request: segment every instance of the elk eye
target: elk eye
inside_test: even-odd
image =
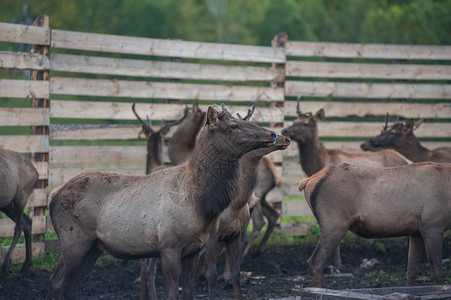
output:
[[[235,124],[231,124],[233,125],[230,125],[230,127],[233,131],[234,130],[238,128],[238,125]]]

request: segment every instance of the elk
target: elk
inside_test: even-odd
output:
[[[245,241],[246,235],[246,230],[250,217],[248,203],[251,197],[257,182],[257,171],[263,156],[277,150],[285,150],[289,145],[292,140],[279,135],[271,147],[261,148],[251,151],[242,156],[240,160],[239,175],[239,192],[237,197],[233,198],[229,206],[220,214],[219,221],[219,227],[216,238],[209,242],[206,251],[207,275],[209,286],[209,298],[214,300],[217,296],[215,287],[217,279],[216,267],[219,254],[224,246],[226,249],[227,265],[228,265],[235,293],[236,299],[242,299],[240,280],[240,270],[242,246],[241,243]],[[238,114],[238,117],[243,120],[248,121],[254,112],[255,106],[255,102],[253,108],[249,110],[247,115],[243,118]]]
[[[21,270],[21,272],[26,272],[33,263],[32,252],[32,219],[24,213],[24,209],[27,203],[29,197],[38,181],[38,172],[30,160],[19,153],[10,150],[0,149],[0,210],[8,216],[15,223],[13,239],[10,247],[4,258],[0,274],[4,275],[9,272],[11,261],[11,256],[22,232],[24,233],[26,248],[26,258]]]
[[[382,168],[345,164],[339,166],[329,165],[311,177],[300,182],[299,191],[304,191],[307,202],[319,224],[320,236],[317,246],[307,262],[312,278],[312,286],[322,287],[322,273],[326,263],[348,230],[364,238],[383,238],[409,236],[408,266],[407,270],[408,274],[407,285],[413,285],[420,266],[424,244],[435,284],[443,284],[442,255],[442,245],[443,233],[451,227],[451,163],[420,163],[396,167]]]
[[[421,144],[415,136],[413,132],[415,130],[422,124],[423,120],[421,119],[417,121],[410,119],[404,122],[404,123],[396,121],[388,128],[389,115],[387,114],[385,125],[380,135],[372,138],[361,145],[361,148],[366,151],[377,151],[383,149],[393,149],[397,151],[413,162],[423,162],[427,161],[444,163],[447,162],[451,162],[451,147],[442,147],[432,150],[430,150],[421,145]]]
[[[314,114],[310,113],[302,113],[300,109],[300,99],[298,96],[297,103],[297,111],[298,117],[291,126],[282,130],[282,134],[287,136],[296,141],[298,144],[300,159],[300,163],[307,176],[311,176],[329,164],[336,164],[347,163],[378,167],[386,167],[403,165],[411,163],[407,158],[393,150],[387,149],[382,151],[366,153],[367,152],[350,152],[334,149],[327,149],[320,141],[318,137],[318,121],[325,117],[324,109],[321,109]],[[339,270],[342,265],[338,248],[335,257],[334,267]]]
[[[233,118],[226,110],[218,111],[213,107],[209,107],[204,129],[201,133],[190,160],[181,165],[157,171],[145,176],[136,176],[97,171],[89,171],[79,174],[53,192],[50,197],[50,216],[60,242],[60,258],[57,266],[49,279],[52,296],[56,299],[73,299],[83,278],[90,270],[103,250],[118,258],[133,259],[152,257],[161,257],[166,299],[178,299],[178,280],[181,275],[184,298],[193,299],[194,276],[199,253],[206,245],[210,238],[215,236],[219,225],[219,215],[239,193],[239,159],[249,151],[272,146],[277,138],[277,133],[245,121]]]
[[[197,103],[194,103],[191,111],[180,126],[176,130],[171,138],[168,142],[168,155],[172,165],[176,165],[180,164],[188,160],[194,148],[196,142],[196,138],[203,124],[205,116],[205,112],[201,111]]]

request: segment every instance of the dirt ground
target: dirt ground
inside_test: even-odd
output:
[[[335,289],[401,286],[405,285],[405,273],[407,262],[407,239],[366,240],[357,238],[348,240],[342,243],[342,257],[344,265],[344,272],[354,273],[349,277],[326,277],[325,282],[326,287]],[[242,288],[245,299],[262,299],[279,298],[298,295],[301,288],[310,286],[310,277],[307,270],[306,261],[314,249],[315,242],[281,246],[277,245],[268,247],[265,252],[256,257],[248,256],[241,267],[244,276]],[[79,299],[139,299],[139,284],[135,281],[139,272],[139,263],[135,261],[126,261],[115,260],[105,265],[97,265],[84,281],[79,292]],[[0,279],[0,299],[49,299],[47,280],[50,275],[49,271],[33,269],[30,273],[23,275],[10,275]],[[445,283],[451,283],[451,235],[444,241],[443,251],[445,278]],[[424,258],[418,280],[417,285],[431,285],[430,270]],[[204,278],[199,277],[196,281],[196,299],[207,299],[207,284]],[[222,299],[234,299],[233,288],[221,280],[218,285],[220,295]],[[372,267],[362,268],[360,266],[364,258],[370,259],[376,258],[379,262]],[[162,277],[159,269],[159,274],[157,282],[159,299],[163,299]],[[219,269],[222,270],[222,261]]]

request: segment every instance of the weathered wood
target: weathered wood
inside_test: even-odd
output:
[[[50,139],[53,140],[137,140],[139,132],[141,131],[141,126],[137,125],[64,125],[55,125],[50,127]],[[153,126],[154,130],[158,130],[160,126]],[[172,126],[170,132],[172,131]]]
[[[29,98],[33,95],[40,98],[49,98],[49,81],[42,81],[22,80],[0,79],[0,97],[9,98]]]
[[[45,161],[32,161],[33,164],[38,172],[39,176],[38,178],[39,180],[43,180],[48,179],[48,173],[49,163]]]
[[[6,135],[0,136],[0,149],[6,149],[22,153],[43,152],[48,152],[49,146],[49,136],[36,136],[14,135]]]
[[[324,97],[340,97],[363,98],[399,99],[449,99],[451,96],[451,85],[447,84],[429,84],[381,83],[355,83],[333,82],[290,81],[286,81],[285,90],[287,96],[301,96]]]
[[[187,63],[167,61],[155,61],[132,59],[113,58],[60,54],[51,54],[51,71],[74,72],[96,74],[103,74],[123,76],[166,78],[174,78],[200,80],[234,81],[241,82],[266,81],[280,81],[284,79],[284,74],[277,70],[265,67],[239,66]]]
[[[373,288],[369,288],[349,289],[349,291],[357,292],[362,293],[380,295],[385,295],[389,294],[396,293],[410,294],[419,296],[426,295],[439,295],[451,297],[451,285],[433,285],[431,286],[409,286],[393,287]]]
[[[30,70],[50,70],[50,60],[45,56],[39,54],[21,53],[0,51],[0,68],[7,69]]]
[[[421,65],[399,64],[379,64],[347,63],[318,62],[296,61],[287,61],[286,66],[286,76],[299,77],[337,78],[359,78],[382,79],[427,80],[449,80],[451,77],[451,66],[445,65]]]
[[[59,186],[66,182],[75,176],[91,168],[81,169],[69,169],[64,168],[60,169],[49,169],[49,186],[54,187]],[[145,175],[145,167],[137,169],[106,169],[107,171],[112,172],[124,174],[135,175]]]
[[[98,34],[57,30],[52,30],[51,47],[60,48],[84,50],[107,52],[146,55],[153,55],[167,57],[210,59],[253,62],[285,62],[285,52],[281,49],[274,50],[269,47],[225,44],[161,39],[131,37],[115,35]]]
[[[50,113],[48,108],[0,108],[0,126],[20,126],[43,125],[49,125],[50,122],[49,117]]]
[[[159,82],[92,79],[69,78],[53,77],[50,81],[50,93],[54,95],[76,95],[95,96],[118,97],[153,98],[199,100],[230,101],[283,101],[284,97],[282,88],[259,87],[253,86],[232,86],[208,84],[197,84],[175,83]]]
[[[312,227],[316,224],[318,224],[315,222],[292,222],[288,223],[281,223],[280,226],[283,232],[289,235],[296,236],[305,236],[309,234]]]
[[[284,201],[282,204],[282,216],[311,216],[313,215],[306,201]],[[298,195],[301,195],[300,191]]]
[[[46,219],[46,233],[55,233],[55,231],[52,224],[51,220],[49,216],[47,216]]]
[[[145,164],[147,152],[146,146],[52,146],[49,151],[51,164],[74,164],[107,163],[117,163],[121,162],[136,163],[140,163]],[[169,163],[169,160],[165,161]]]
[[[24,262],[25,260],[25,245],[20,244],[22,245],[16,245],[12,254],[11,257],[12,262],[15,263]],[[45,250],[45,243],[43,242],[35,242],[33,243],[32,244],[32,256],[34,257],[39,256],[44,254]],[[4,257],[7,253],[9,251],[9,247],[1,247],[0,250],[0,260],[3,261]]]
[[[318,122],[318,131],[321,137],[362,137],[369,138],[380,134],[383,124],[376,122],[346,122],[339,121],[335,122]],[[415,131],[415,135],[420,138],[424,137],[451,138],[451,123],[424,123]],[[285,122],[284,127],[290,126],[293,122]]]
[[[337,290],[321,288],[303,288],[301,291],[302,299],[306,299],[311,300],[315,299],[322,300],[335,300],[344,299],[368,300],[387,299],[382,296],[374,295],[370,295],[362,293],[357,292],[353,292],[345,290]]]
[[[12,237],[14,234],[14,228],[15,224],[11,219],[7,218],[3,219],[0,219],[0,237]],[[45,216],[33,216],[32,219],[33,222],[32,227],[32,234],[40,234],[45,233],[46,226],[45,222],[46,224]]]
[[[64,118],[110,119],[126,119],[133,120],[136,118],[131,109],[131,103],[117,102],[71,101],[66,101],[52,100],[51,105],[51,117]],[[181,104],[161,104],[137,103],[136,108],[142,115],[147,117],[151,120],[176,120],[182,115],[185,105]],[[283,122],[284,118],[282,108],[257,107],[252,117],[252,121],[257,122]],[[234,115],[238,112],[242,115],[247,112],[248,106],[227,106],[227,110]],[[199,105],[199,108],[205,111],[209,108],[207,105]]]
[[[42,188],[35,188],[30,196],[30,197],[27,202],[27,206],[25,207],[36,207],[47,206],[47,193],[46,189]]]
[[[398,116],[408,118],[451,118],[451,104],[446,103],[430,104],[423,104],[400,102],[382,103],[378,102],[368,103],[359,103],[332,101],[300,101],[300,107],[303,112],[310,112],[314,113],[322,108],[325,110],[326,117],[341,117],[356,116],[360,117],[371,116],[385,116],[387,112],[392,116]],[[285,116],[296,117],[296,101],[285,101]]]
[[[50,27],[38,27],[25,25],[5,23],[0,22],[0,41],[4,42],[23,43],[31,44],[50,45]]]
[[[409,59],[428,60],[451,60],[451,46],[437,46],[405,45],[371,44],[334,43],[328,42],[310,42],[288,41],[286,48],[286,56],[322,57],[355,58],[397,59],[407,60]]]

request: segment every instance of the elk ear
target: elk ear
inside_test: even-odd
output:
[[[412,118],[408,120],[405,123],[405,130],[408,131],[413,131],[414,129],[415,123],[413,119]]]
[[[217,123],[218,119],[218,113],[214,108],[210,106],[207,111],[207,116],[206,125],[213,125]]]
[[[324,119],[325,115],[325,113],[323,109],[322,108],[316,112],[314,116],[315,120],[320,120]]]
[[[415,122],[414,121],[414,125],[412,129],[413,130],[415,130],[420,127],[420,126],[423,122],[423,119],[421,119],[419,120]]]

